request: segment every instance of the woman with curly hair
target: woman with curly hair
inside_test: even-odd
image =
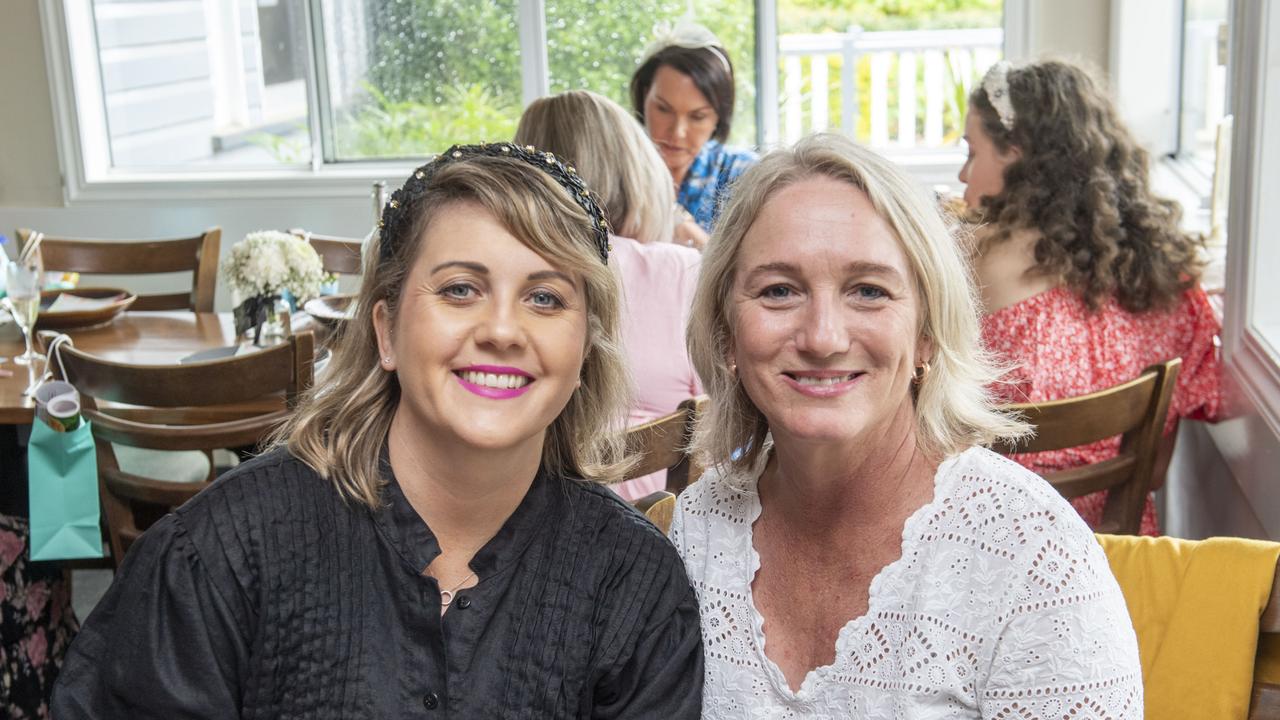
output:
[[[992,67],[972,94],[964,132],[970,154],[958,178],[966,185],[964,200],[980,224],[976,234],[974,268],[986,312],[982,332],[987,346],[1014,366],[1012,382],[998,388],[1006,402],[1037,402],[1087,394],[1130,380],[1148,365],[1180,356],[1182,364],[1165,430],[1170,434],[1181,417],[1215,421],[1222,411],[1217,320],[1198,281],[1202,265],[1200,239],[1179,230],[1181,210],[1176,202],[1155,196],[1149,185],[1148,156],[1121,122],[1111,101],[1085,71],[1066,62],[1044,61],[1015,67],[1004,61]],[[1114,439],[1079,448],[1013,457],[1040,474],[1100,461],[1116,454],[1119,440]],[[1106,493],[1096,493],[1073,501],[1090,525],[1099,522]],[[1158,532],[1154,508],[1149,497],[1141,525],[1144,535]]]

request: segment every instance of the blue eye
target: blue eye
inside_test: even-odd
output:
[[[888,297],[887,292],[880,288],[872,285],[858,285],[853,289],[858,299],[869,300],[874,300]]]
[[[537,290],[531,294],[530,299],[535,306],[541,309],[557,309],[565,307],[563,301],[555,294],[549,291],[543,290]]]
[[[762,291],[761,296],[765,298],[779,300],[789,298],[793,294],[792,289],[784,285],[774,285],[766,288]]]
[[[455,283],[442,288],[438,293],[446,298],[462,300],[470,299],[475,292],[475,288],[469,284],[465,283]]]

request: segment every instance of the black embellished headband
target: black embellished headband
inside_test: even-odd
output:
[[[420,167],[407,179],[402,187],[394,191],[383,210],[379,225],[382,241],[380,245],[382,259],[389,259],[392,254],[392,243],[401,241],[400,234],[407,231],[411,223],[411,208],[426,195],[430,182],[437,172],[452,163],[478,157],[505,157],[517,159],[544,171],[562,186],[591,219],[594,244],[603,262],[607,264],[610,247],[609,238],[610,229],[598,200],[572,166],[567,164],[551,152],[540,151],[532,146],[520,146],[510,143],[490,143],[477,145],[456,145]]]

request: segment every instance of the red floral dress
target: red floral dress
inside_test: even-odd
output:
[[[1089,394],[1135,378],[1146,366],[1180,356],[1182,364],[1173,396],[1165,431],[1172,432],[1178,418],[1216,421],[1223,409],[1219,347],[1220,325],[1201,286],[1187,290],[1174,310],[1134,314],[1125,310],[1113,299],[1091,313],[1081,297],[1065,287],[1053,288],[983,318],[983,340],[1001,359],[1016,365],[1007,380],[994,388],[1002,402],[1038,402]],[[1041,474],[1105,460],[1118,453],[1119,437],[1089,445],[1057,451],[1011,456],[1019,463]],[[1106,496],[1105,491],[1075,499],[1072,503],[1091,526],[1099,523]],[[1154,508],[1150,495],[1142,519],[1141,534],[1159,534]]]

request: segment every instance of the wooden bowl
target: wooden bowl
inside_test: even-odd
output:
[[[36,330],[61,330],[88,327],[108,323],[125,310],[136,301],[136,294],[120,288],[76,288],[68,290],[46,290],[41,293],[41,309],[35,325]],[[78,297],[96,299],[113,299],[110,303],[97,308],[62,311],[51,311],[47,309],[63,293]]]

